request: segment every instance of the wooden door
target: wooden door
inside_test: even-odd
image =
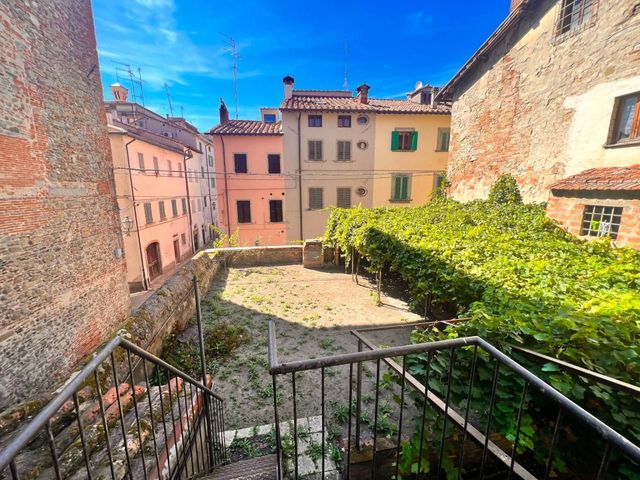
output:
[[[179,241],[178,239],[174,239],[173,242],[174,253],[175,259],[176,264],[180,262],[180,250]]]
[[[162,268],[161,263],[159,242],[154,242],[148,246],[146,250],[147,256],[147,262],[150,280],[152,281],[162,273]]]

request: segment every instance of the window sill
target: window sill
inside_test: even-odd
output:
[[[332,162],[337,163],[353,163],[356,161],[354,160],[335,160]]]
[[[315,163],[322,163],[327,161],[325,160],[313,160],[308,159],[304,160],[304,162]]]
[[[634,139],[636,140],[623,141],[613,144],[605,144],[603,147],[606,149],[611,149],[629,147],[639,147],[640,145],[640,139]]]
[[[395,153],[400,153],[415,152],[418,150],[416,149],[412,150],[390,150]]]
[[[435,152],[440,153],[447,153],[450,151],[448,150],[442,150],[436,149]]]
[[[409,203],[413,200],[411,199],[402,200],[396,199],[389,199],[389,202],[392,203]]]

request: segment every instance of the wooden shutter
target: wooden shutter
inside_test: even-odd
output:
[[[417,150],[418,134],[418,132],[414,132],[416,131],[412,132],[411,133],[411,145],[410,150],[414,151]]]
[[[408,199],[408,176],[402,176],[398,178],[402,179],[401,180],[401,193],[400,197],[403,201]]]
[[[396,176],[394,180],[394,184],[393,199],[397,200],[401,199],[400,192],[401,192],[402,178],[401,176]]]
[[[347,187],[337,187],[337,206],[340,208],[351,208],[351,188]]]
[[[399,150],[399,133],[401,132],[394,131],[392,132],[391,143],[391,151],[395,151]]]

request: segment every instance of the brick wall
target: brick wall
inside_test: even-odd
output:
[[[0,3],[0,49],[3,58],[0,64],[0,303],[0,410],[14,402],[44,391],[61,380],[128,317],[130,307],[123,260],[115,257],[114,251],[122,242],[116,208],[115,195],[91,9],[89,0],[50,0],[41,3],[13,0]]]
[[[621,148],[605,148],[615,97],[640,90],[640,15],[631,15],[637,0],[611,2],[599,1],[594,23],[561,39],[554,34],[561,0],[542,0],[534,2],[518,25],[513,29],[455,85],[453,93],[452,128],[448,174],[453,197],[464,201],[487,196],[491,186],[502,173],[512,173],[520,185],[525,201],[547,201],[549,184],[592,167],[633,165],[640,157],[640,145]]]
[[[640,248],[640,197],[635,193],[591,191],[576,192],[579,196],[572,196],[573,192],[553,191],[549,198],[547,210],[548,215],[557,220],[572,234],[579,236],[581,232],[583,212],[586,205],[623,207],[623,211],[620,228],[615,243],[621,246],[630,246],[634,248]]]

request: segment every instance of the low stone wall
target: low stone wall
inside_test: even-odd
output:
[[[205,253],[217,258],[221,257],[225,258],[226,265],[233,267],[243,267],[273,265],[281,265],[302,264],[303,248],[300,244],[292,246],[274,246],[252,247],[238,247],[206,250]]]

